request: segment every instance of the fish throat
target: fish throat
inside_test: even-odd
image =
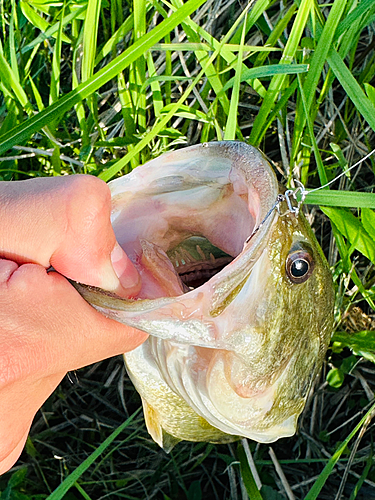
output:
[[[197,288],[206,282],[219,272],[228,264],[233,261],[233,257],[211,243],[208,239],[198,236],[194,236],[185,240],[171,250],[167,252],[167,255],[185,287],[185,292]]]

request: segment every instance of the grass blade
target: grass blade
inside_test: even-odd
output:
[[[134,82],[130,81],[130,85],[132,89],[133,98],[133,102],[135,105],[136,121],[141,131],[146,129],[146,97],[145,92],[142,91],[142,86],[146,78],[146,62],[143,53],[135,62],[133,71],[131,71],[130,76],[134,76]],[[146,4],[145,0],[133,0],[134,24],[135,41],[140,38],[146,33]]]
[[[316,140],[315,138],[313,125],[312,120],[310,114],[308,110],[308,104],[307,104],[304,92],[299,75],[297,77],[299,85],[303,107],[305,114],[305,118],[307,122],[309,134],[309,138],[312,144],[313,149],[317,166],[317,168],[321,185],[327,185],[328,181],[326,173]],[[295,143],[298,141],[296,139]],[[292,175],[292,172],[289,174]]]
[[[285,75],[277,75],[273,77],[259,112],[255,120],[250,137],[250,143],[257,146],[266,132],[265,124],[268,116],[274,104],[279,93],[283,88],[285,80]],[[284,50],[280,64],[289,64],[294,57],[309,15],[313,5],[313,0],[302,0],[287,43]]]
[[[15,2],[16,1],[12,0],[12,5],[10,22],[9,27],[9,47],[10,63],[13,73],[16,77],[19,83],[20,80],[18,68],[15,41],[15,32],[18,32],[17,21],[17,14]]]
[[[238,446],[237,452],[239,457],[241,473],[242,478],[247,492],[251,500],[263,500],[262,496],[258,488],[255,480],[249,465],[242,443],[241,442]]]
[[[152,55],[149,51],[147,58],[148,73],[151,77],[147,79],[150,83],[152,94],[154,112],[156,117],[160,117],[161,111],[164,107],[163,98],[161,87],[159,83],[160,77],[156,75],[156,71],[152,57]],[[143,93],[143,88],[141,90]]]
[[[365,94],[363,90],[356,80],[335,49],[331,48],[328,58],[328,62],[336,77],[354,104],[358,111],[368,123],[375,132],[375,107],[369,98]]]
[[[263,67],[256,67],[244,70],[242,72],[240,80],[241,82],[258,78],[274,76],[275,75],[280,75],[297,74],[307,72],[310,67],[306,64],[276,64],[272,65],[268,65]],[[235,76],[226,83],[222,90],[225,91],[234,86]]]
[[[28,120],[26,124],[22,123],[12,129],[6,134],[0,138],[0,155],[15,145],[26,140],[34,133],[38,131],[51,121],[61,117],[64,113],[82,100],[88,97],[96,90],[113,78],[125,68],[137,59],[140,55],[148,50],[158,41],[168,33],[184,19],[201,5],[203,4],[205,0],[189,0],[178,11],[165,20],[158,26],[137,41],[122,54],[115,59],[101,70],[96,73],[88,80],[82,83],[75,89],[52,105]]]
[[[51,105],[56,101],[57,101],[59,97],[60,85],[60,64],[61,60],[62,40],[62,22],[60,22],[53,53],[50,92],[49,101]],[[61,12],[61,19],[63,19],[65,10],[65,3]]]
[[[112,36],[105,44],[99,52],[96,58],[95,62],[95,66],[105,57],[113,51],[118,43],[133,29],[134,17],[132,13],[122,24],[118,29]]]
[[[245,36],[246,18],[243,26],[241,40],[241,46],[238,54],[238,58],[235,78],[234,76],[233,89],[230,104],[229,112],[226,124],[224,140],[234,140],[236,135],[237,121],[238,108],[240,88],[241,76],[242,63],[243,51],[243,47]]]
[[[80,477],[109,446],[123,430],[125,430],[140,412],[140,407],[108,437],[96,450],[73,471],[55,490],[52,494],[48,496],[46,500],[61,500],[64,496]]]
[[[83,47],[82,68],[81,73],[82,77],[82,81],[86,81],[92,76],[94,69],[96,51],[99,17],[101,6],[101,0],[88,0],[87,10],[85,20],[83,34]]]
[[[258,0],[252,7],[249,13],[245,22],[245,36],[250,29],[269,6],[271,2],[270,0]],[[240,42],[242,32],[239,28],[233,36],[230,41],[230,43],[235,44],[239,44]]]
[[[10,93],[8,94],[14,96],[18,102],[26,111],[30,116],[32,113],[32,108],[28,98],[16,75],[13,71],[11,67],[8,63],[3,54],[2,49],[0,52],[0,63],[1,83],[6,89]]]
[[[184,43],[160,43],[154,45],[153,50],[168,51],[194,51],[192,52],[200,51],[204,51],[208,52],[212,51],[212,46],[205,43],[197,42],[188,42]],[[282,49],[274,47],[250,45],[243,45],[243,51],[255,53],[258,52],[264,53],[265,57],[271,52],[280,52]],[[226,44],[223,46],[223,50],[231,52],[238,52],[242,46],[238,44]]]
[[[306,496],[304,500],[316,500],[319,494],[325,483],[342,454],[345,450],[350,441],[357,433],[365,423],[367,419],[371,417],[375,409],[375,404],[373,404],[368,412],[364,416],[357,425],[332,456],[320,475],[315,483]]]
[[[375,242],[375,212],[367,207],[363,207],[365,208],[361,211],[361,217],[362,223],[364,227],[368,233],[372,238]],[[373,208],[375,207],[370,207]]]
[[[305,106],[300,100],[300,107],[296,112],[294,151],[298,150],[306,120],[306,117],[310,115],[310,109],[314,99],[319,80],[331,46],[338,25],[346,5],[346,0],[335,0],[326,22],[311,61],[309,71],[303,84],[303,90],[306,100]],[[302,105],[304,109],[304,114],[302,111]]]
[[[274,46],[282,36],[283,33],[290,21],[294,15],[297,8],[296,3],[293,3],[290,7],[287,12],[283,14],[283,15],[271,33],[266,41],[265,46],[274,48]],[[260,53],[257,57],[254,63],[254,67],[264,66],[268,54],[264,53]]]
[[[331,190],[326,193],[324,189],[320,191],[307,193],[305,202],[308,204],[319,205],[334,207],[343,207],[366,208],[370,208],[375,209],[375,193],[361,193],[345,191],[337,191]]]
[[[349,211],[345,209],[341,209],[326,207],[322,207],[322,210],[330,219],[343,236],[359,251],[375,264],[375,247],[374,240],[370,237],[360,221]]]
[[[335,345],[340,348],[349,347],[357,356],[361,356],[365,358],[374,363],[375,363],[375,331],[360,331],[353,333],[348,333],[344,331],[335,332],[332,338],[332,342],[337,344]]]
[[[350,28],[353,23],[360,17],[368,11],[374,10],[374,0],[362,0],[339,24],[335,34],[334,40],[338,40],[341,35],[348,29]]]
[[[350,500],[355,500],[357,497],[357,495],[368,475],[372,466],[373,462],[373,450],[371,446],[371,452],[368,457],[365,469],[364,470],[357,483],[353,489],[352,493],[349,499]]]
[[[30,50],[43,41],[51,37],[55,37],[60,27],[60,21],[51,26],[43,17],[41,17],[26,1],[21,1],[20,6],[23,14],[29,21],[32,24],[41,31],[41,34],[28,44],[21,48],[21,52],[24,53]],[[86,5],[78,8],[69,14],[62,20],[63,28],[67,25],[74,19],[82,15],[86,10]],[[67,43],[71,43],[71,41],[64,33],[61,40]]]

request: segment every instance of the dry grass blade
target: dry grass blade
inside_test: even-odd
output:
[[[275,469],[287,496],[289,500],[296,500],[294,495],[289,484],[277,458],[276,455],[273,450],[271,446],[269,449],[269,454],[274,465]]]
[[[352,465],[358,449],[360,443],[374,415],[374,412],[368,416],[361,429],[355,441],[350,454],[340,485],[336,495],[335,500],[341,500],[343,492],[348,476],[350,469]]]
[[[251,453],[247,439],[243,439],[241,440],[248,462],[249,466],[254,478],[255,482],[259,491],[262,487],[262,483],[257,470],[256,467],[253,457]]]

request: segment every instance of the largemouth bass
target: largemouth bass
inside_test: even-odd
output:
[[[313,380],[320,369],[332,333],[334,293],[329,267],[310,227],[303,215],[287,211],[287,206],[272,210],[279,193],[279,186],[274,172],[262,154],[253,147],[240,142],[224,141],[197,145],[166,154],[109,183],[112,195],[112,224],[118,241],[135,264],[142,278],[142,291],[133,300],[125,300],[91,287],[76,285],[83,297],[106,316],[149,333],[151,337],[141,346],[124,356],[129,375],[142,398],[145,418],[149,433],[158,444],[168,450],[179,440],[229,442],[242,436],[265,443],[295,434],[298,417],[303,409]]]

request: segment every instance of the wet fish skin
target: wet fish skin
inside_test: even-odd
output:
[[[125,301],[96,290],[76,285],[81,294],[99,310],[108,316],[151,333],[149,340],[125,357],[129,374],[142,398],[147,426],[153,438],[167,450],[179,440],[225,442],[244,436],[263,442],[270,442],[295,432],[298,417],[303,409],[312,381],[320,369],[332,333],[334,293],[329,267],[310,227],[303,215],[288,214],[281,216],[275,211],[251,240],[225,268],[199,288],[184,294],[165,298],[165,293],[156,298],[151,296],[133,301]],[[119,222],[125,220],[134,241],[139,242],[146,234],[154,264],[168,267],[159,251],[159,244],[166,253],[190,235],[184,219],[176,217],[179,207],[173,208],[174,201],[186,195],[191,204],[202,188],[206,198],[198,200],[198,209],[221,214],[223,220],[234,205],[241,215],[236,219],[241,236],[232,249],[225,233],[222,249],[226,252],[240,246],[273,205],[279,190],[275,174],[258,151],[244,143],[224,142],[184,149],[157,159],[154,165],[160,169],[148,183],[150,167],[143,166],[136,169],[143,181],[138,184],[139,196],[149,207],[158,207],[166,201],[166,193],[172,196],[171,208],[166,217],[173,221],[162,237],[158,227],[153,241],[148,220],[140,209],[140,225],[146,227],[138,231],[130,223],[136,224],[137,190],[133,189],[134,203],[128,202],[128,196],[121,196],[121,179],[112,188],[114,199],[113,225],[120,243],[131,256],[132,250]],[[296,255],[298,262],[310,266],[311,274],[303,283],[289,276]],[[230,186],[236,183],[239,200],[231,201]],[[199,217],[192,208],[185,208],[186,218]],[[178,295],[179,283],[176,274],[173,295]],[[209,228],[211,241],[221,237]],[[236,227],[222,226],[231,230],[236,240]],[[244,199],[250,214],[242,212]],[[244,219],[250,226],[246,235],[243,223]],[[206,177],[201,173],[200,165],[208,170]],[[162,283],[160,289],[165,290],[166,283]],[[174,281],[168,270],[168,279]],[[183,229],[179,234],[178,223]]]
[[[149,431],[155,440],[165,448],[170,446],[171,436],[194,441],[227,442],[236,439],[235,433],[263,442],[268,442],[294,434],[298,417],[302,411],[312,382],[321,366],[332,332],[332,309],[334,297],[328,269],[318,247],[310,246],[315,262],[315,274],[305,283],[297,286],[287,280],[283,274],[287,253],[286,248],[292,248],[298,243],[314,242],[309,226],[303,216],[297,221],[288,217],[278,221],[267,249],[273,268],[268,277],[268,286],[264,287],[253,308],[257,321],[234,339],[231,350],[218,350],[213,354],[207,354],[211,349],[194,346],[180,345],[153,337],[145,344],[125,357],[130,375],[142,397]],[[203,396],[213,399],[216,407],[222,408],[219,416],[209,405],[213,426],[209,427],[201,415],[202,409],[198,403]],[[256,406],[247,404],[249,396],[263,402]],[[199,373],[189,384],[187,379],[189,371]],[[280,383],[275,391],[273,384],[277,384],[280,372],[285,383]],[[254,340],[249,346],[247,335]],[[208,357],[209,363],[201,362]]]

